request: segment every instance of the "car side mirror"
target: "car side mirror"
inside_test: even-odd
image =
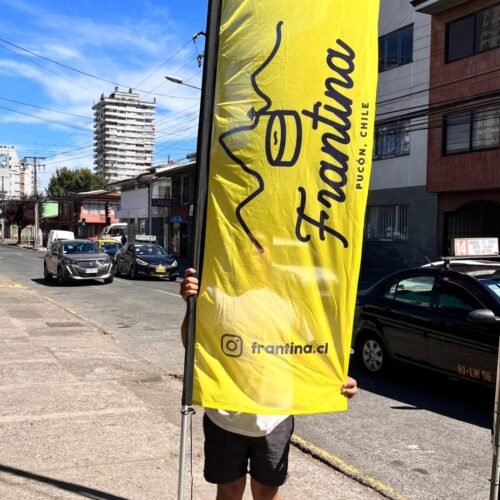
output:
[[[491,324],[496,322],[500,322],[500,318],[497,318],[492,310],[486,309],[477,309],[468,313],[467,318],[468,321],[475,323],[487,324]]]

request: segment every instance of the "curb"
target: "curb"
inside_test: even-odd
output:
[[[408,498],[387,485],[370,476],[364,474],[359,471],[339,458],[319,448],[295,434],[292,435],[291,444],[302,452],[310,455],[314,458],[354,480],[359,483],[370,488],[385,497],[391,500],[408,500]]]

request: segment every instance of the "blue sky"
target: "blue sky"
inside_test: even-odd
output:
[[[175,76],[192,85],[201,86],[201,73],[196,56],[204,50],[203,36],[193,42],[193,35],[206,29],[207,0],[65,0],[0,0],[0,145],[15,145],[19,157],[30,156],[45,157],[45,169],[39,170],[39,188],[44,188],[57,167],[93,167],[92,105],[104,94],[109,95],[118,83],[121,90],[135,89],[145,101],[157,101],[155,163],[181,159],[195,150],[200,91],[166,81],[165,75]]]

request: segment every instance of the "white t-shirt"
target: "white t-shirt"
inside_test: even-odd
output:
[[[288,415],[267,415],[251,414],[239,412],[231,412],[223,410],[208,409],[205,409],[207,415],[214,424],[227,431],[246,436],[253,437],[262,437],[267,435],[273,431],[276,427],[288,417]]]

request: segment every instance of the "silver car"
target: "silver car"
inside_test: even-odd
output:
[[[93,241],[87,240],[61,240],[53,243],[46,255],[44,259],[44,276],[45,280],[50,281],[55,276],[59,285],[69,281],[77,281],[86,280],[103,279],[105,284],[113,282],[113,263],[111,257],[107,254],[101,252]]]

